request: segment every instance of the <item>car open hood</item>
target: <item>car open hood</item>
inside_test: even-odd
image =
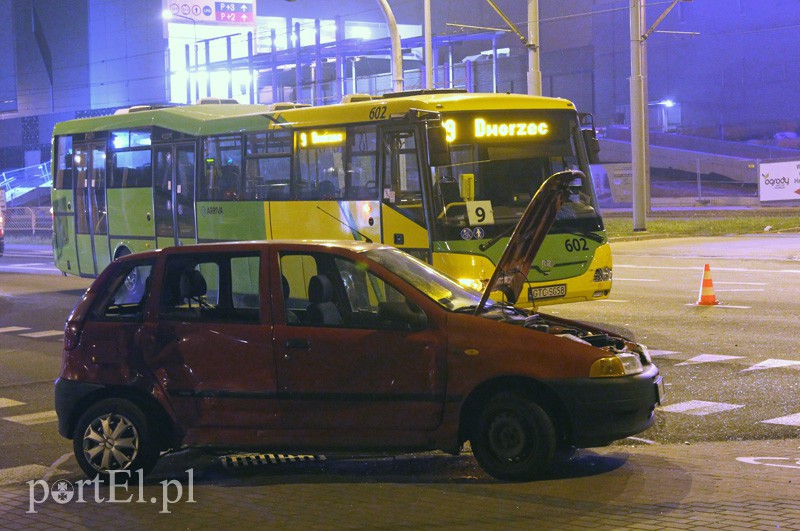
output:
[[[476,309],[475,314],[481,314],[492,291],[500,290],[509,302],[516,303],[527,279],[532,262],[543,241],[553,224],[560,208],[570,195],[569,184],[577,179],[584,179],[583,172],[569,170],[554,174],[544,182],[536,193],[516,226]]]

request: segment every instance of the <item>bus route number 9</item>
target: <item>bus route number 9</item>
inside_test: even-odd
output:
[[[491,201],[485,200],[483,201],[467,201],[466,203],[468,219],[470,225],[490,225],[494,224],[493,210]]]

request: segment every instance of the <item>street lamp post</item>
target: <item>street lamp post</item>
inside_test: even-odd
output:
[[[647,30],[644,30],[645,18],[645,0],[631,0],[630,14],[631,64],[630,91],[631,126],[633,216],[633,231],[645,231],[649,197],[649,144],[646,40],[674,7],[680,2],[689,2],[693,0],[672,0],[670,4]]]
[[[398,92],[403,91],[403,71],[402,52],[400,38],[395,17],[387,0],[377,0],[380,6],[383,10],[390,34],[391,44],[391,53],[392,59],[391,64],[393,91]]]
[[[631,0],[630,15],[631,61],[630,92],[631,126],[632,171],[633,219],[633,231],[646,231],[646,192],[649,169],[649,164],[646,151],[649,139],[648,131],[646,125],[647,99],[645,92],[646,81],[645,44],[643,37],[644,28],[645,0]]]

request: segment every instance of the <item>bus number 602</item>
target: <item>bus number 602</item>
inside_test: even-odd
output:
[[[370,109],[369,115],[369,119],[373,120],[377,120],[384,119],[387,111],[387,106],[377,106],[379,107],[374,107]]]
[[[565,247],[568,252],[581,251],[589,251],[587,240],[584,238],[574,238],[572,239],[567,239],[565,242]]]

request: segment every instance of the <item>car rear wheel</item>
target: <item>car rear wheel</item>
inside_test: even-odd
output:
[[[522,393],[512,392],[504,392],[494,396],[486,403],[473,429],[471,444],[474,455],[481,467],[494,478],[511,481],[525,481],[534,479],[543,475],[550,469],[557,445],[555,429],[549,415],[537,404]]]
[[[125,399],[111,398],[101,401],[89,408],[80,418],[75,427],[73,434],[73,449],[79,465],[88,476],[93,478],[98,475],[103,479],[107,479],[111,470],[127,470],[133,474],[141,468],[143,476],[150,472],[158,458],[158,449],[143,412],[137,405]],[[124,481],[128,474],[122,474],[120,482]]]

